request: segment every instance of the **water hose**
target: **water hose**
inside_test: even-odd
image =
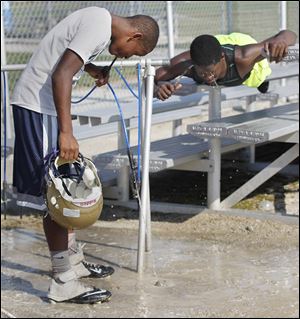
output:
[[[141,174],[141,164],[140,166],[141,158],[141,111],[142,107],[141,90],[141,79],[140,75],[141,71],[141,66],[142,65],[138,64],[138,96],[132,89],[120,71],[115,66],[115,69],[118,74],[134,97],[138,98],[138,129],[137,164],[136,164],[130,149],[129,138],[127,133],[126,126],[122,110],[117,95],[112,87],[109,82],[107,84],[115,99],[119,112],[120,116],[126,144],[127,154],[131,171],[131,187],[133,195],[137,200],[140,208],[141,203],[140,196]],[[74,104],[78,104],[87,98],[97,87],[95,84],[94,87],[83,97],[77,101],[70,101]],[[117,57],[115,58],[105,71],[108,73],[111,69]]]

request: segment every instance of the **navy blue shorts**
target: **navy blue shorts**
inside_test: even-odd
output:
[[[38,113],[15,105],[13,105],[13,113],[15,133],[14,159],[13,170],[13,183],[14,191],[17,195],[17,205],[28,207],[40,210],[46,210],[44,187],[44,157],[58,147],[58,130],[57,117]]]

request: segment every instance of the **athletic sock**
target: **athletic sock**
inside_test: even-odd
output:
[[[76,240],[76,235],[74,231],[73,232],[69,232],[68,235],[68,251],[70,256],[77,253],[78,251],[78,246]]]
[[[65,272],[71,269],[71,266],[69,258],[69,254],[67,250],[65,251],[50,251],[52,265],[53,277],[54,278],[56,279],[59,275],[60,274]]]

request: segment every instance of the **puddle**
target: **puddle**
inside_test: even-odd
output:
[[[282,249],[257,247],[243,248],[234,245],[198,239],[193,240],[163,239],[153,236],[153,252],[145,255],[145,270],[142,276],[135,273],[137,258],[137,231],[131,230],[113,229],[96,227],[91,230],[83,230],[80,236],[88,241],[84,249],[88,260],[112,265],[115,269],[114,275],[110,278],[99,280],[84,279],[85,281],[98,287],[110,290],[113,294],[111,301],[107,304],[91,306],[85,305],[55,304],[55,309],[43,300],[49,281],[47,270],[49,266],[46,250],[46,245],[41,234],[30,230],[2,230],[2,308],[17,317],[91,317],[160,317],[164,318],[179,317],[297,317],[299,313],[299,250],[295,247]],[[13,297],[14,303],[10,303]]]

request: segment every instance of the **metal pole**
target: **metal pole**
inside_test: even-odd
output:
[[[169,59],[173,58],[175,54],[174,35],[173,15],[173,8],[172,1],[166,1],[167,17],[167,21],[168,41],[168,49]],[[177,136],[181,134],[182,126],[182,120],[174,120],[172,124],[172,126],[173,136]]]
[[[150,252],[152,248],[151,224],[151,218],[150,197],[150,189],[149,184],[148,182],[147,189],[148,187],[147,196],[147,211],[146,216],[147,214],[146,221],[146,229],[145,250],[146,252]],[[145,89],[146,85],[145,81],[141,81],[141,87],[140,91],[142,96],[141,119],[141,129],[140,127],[141,133],[141,141],[144,141],[145,123],[145,118],[146,110],[145,99],[146,93]],[[141,74],[141,78],[143,78],[144,80],[145,68],[142,68]],[[143,152],[143,144],[145,143],[141,143],[141,152]]]
[[[209,142],[210,146],[209,155],[209,160],[214,163],[214,167],[212,172],[208,172],[207,191],[207,200],[208,208],[213,209],[220,209],[220,194],[221,186],[220,188],[221,170],[221,140],[218,138],[211,138]],[[211,87],[209,93],[209,120],[213,120],[221,118],[221,89],[217,87]]]
[[[172,1],[166,1],[167,17],[167,22],[168,40],[168,48],[169,58],[170,60],[173,56],[174,58],[174,35],[173,18]]]
[[[136,64],[140,63],[142,67],[146,67],[146,62],[145,58],[140,60],[121,61],[117,61],[114,63],[114,67],[117,66],[130,67],[134,67],[137,65]],[[15,64],[13,65],[1,65],[1,71],[17,71],[24,70],[26,66],[26,64]],[[151,60],[151,64],[154,66],[160,66],[169,65],[170,63],[169,59],[159,59],[155,60]],[[97,61],[92,64],[94,64],[98,66],[106,66],[110,63],[107,61]],[[1,36],[1,41],[2,41],[2,37]],[[1,53],[2,55],[2,51],[1,49]],[[1,43],[2,46],[2,42]]]
[[[221,31],[223,34],[227,33],[227,21],[226,17],[227,19],[226,1],[222,1],[220,5],[221,6],[220,10],[221,8]]]
[[[285,30],[287,27],[287,1],[280,1],[280,30]]]
[[[147,207],[146,227],[146,237],[145,246],[146,244],[145,251],[147,252],[151,252],[152,248],[152,242],[151,223],[151,212],[150,193],[150,184],[148,181],[147,190]]]
[[[138,1],[137,3],[138,7],[138,11],[137,9],[138,14],[142,14],[143,12],[143,1]]]
[[[232,32],[232,24],[233,20],[232,7],[233,4],[232,1],[226,1],[226,5],[227,9],[226,7],[227,17],[227,32],[228,34]]]
[[[52,29],[53,25],[52,8],[52,1],[47,1],[46,5],[47,15],[47,32],[48,32]]]
[[[7,133],[6,131],[7,145],[13,146],[12,145],[13,134],[12,127],[12,121],[11,110],[9,106],[9,100],[10,102],[9,93],[9,85],[8,78],[7,74],[2,74],[5,78],[7,84],[6,87],[6,93],[5,91],[6,99],[6,103],[7,107],[6,112],[6,121]],[[3,8],[4,3],[2,1],[1,3],[1,70],[2,72],[2,67],[5,67],[7,62],[6,56],[5,39],[4,21]],[[4,92],[3,82],[1,80],[1,91]]]
[[[144,134],[143,145],[142,168],[142,181],[141,202],[139,222],[139,238],[138,251],[137,270],[139,274],[143,272],[144,259],[145,245],[146,221],[147,219],[148,197],[149,173],[150,146],[151,136],[152,105],[153,101],[154,80],[155,72],[155,68],[151,64],[150,59],[147,68],[146,73],[147,77],[146,84],[146,108],[145,121]]]
[[[135,1],[129,1],[130,9],[130,16],[133,16],[135,13]]]
[[[9,86],[7,74],[4,72],[1,76],[1,90],[3,101],[1,104],[1,122],[3,118],[3,123],[1,123],[4,132],[4,143],[3,147],[7,148],[8,143],[8,136],[10,139],[12,134],[10,124],[9,126],[10,121],[9,102]],[[8,187],[6,170],[7,164],[7,150],[5,149],[4,156],[3,170],[3,174],[1,173],[2,178],[3,176],[1,195],[1,200],[3,200],[4,209],[4,219],[6,219],[7,207],[7,191]],[[6,64],[5,36],[4,27],[3,7],[4,3],[1,2],[1,65],[2,67],[2,62],[5,66]],[[6,105],[6,109],[4,109],[4,105]],[[2,162],[1,164],[1,170],[2,172]],[[6,85],[3,84],[5,80]]]
[[[141,204],[142,202],[142,191],[145,185],[143,181],[144,165],[145,135],[146,120],[147,106],[146,94],[147,90],[147,81],[148,69],[145,65],[142,69],[141,76],[143,80],[141,86],[142,84],[141,91],[142,96],[141,117],[141,158],[141,190],[140,194],[141,198]],[[146,216],[147,212],[143,211],[141,205],[139,212],[139,235],[138,248],[137,267],[137,271],[142,274],[143,270],[144,256],[146,242],[145,235],[147,238],[147,222],[148,220]]]

